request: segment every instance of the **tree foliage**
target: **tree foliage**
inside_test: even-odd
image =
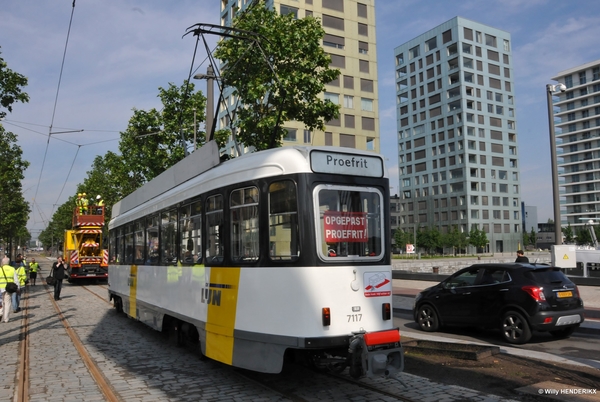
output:
[[[0,182],[2,185],[2,191],[0,191],[0,238],[4,239],[7,243],[13,243],[13,239],[27,237],[28,233],[26,229],[26,225],[30,209],[28,204],[23,197],[22,186],[25,171],[30,163],[22,159],[22,150],[17,144],[17,137],[12,133],[6,131],[2,125],[0,125]]]
[[[426,249],[428,254],[434,254],[438,248],[442,245],[442,236],[438,228],[434,227],[426,227],[424,228],[419,228],[417,235],[417,245],[422,248]]]
[[[30,100],[28,94],[22,91],[23,87],[27,86],[28,81],[26,77],[9,69],[7,64],[1,56],[0,58],[0,106],[11,112],[13,103],[16,102],[26,103]],[[0,118],[6,117],[6,111],[0,109]]]
[[[565,243],[570,244],[572,244],[574,241],[574,233],[573,229],[570,224],[569,222],[567,226],[568,227],[563,227],[562,230],[562,232],[565,238]]]
[[[407,244],[414,244],[413,235],[413,233],[405,232],[400,228],[397,228],[395,232],[394,233],[395,244],[396,248],[404,250]]]
[[[483,229],[472,228],[469,234],[469,243],[476,248],[478,252],[483,250],[488,243],[487,233]]]
[[[160,87],[158,96],[163,104],[161,110],[154,108],[147,110],[134,109],[126,130],[122,132],[119,147],[123,161],[122,169],[126,170],[120,173],[127,175],[128,193],[154,178],[167,169],[184,158],[188,143],[193,142],[194,132],[194,109],[196,109],[196,120],[197,124],[203,121],[206,99],[201,92],[193,93],[194,85],[185,82],[180,88],[170,82],[167,89]],[[205,134],[196,127],[197,137],[197,143],[204,144]]]
[[[264,1],[260,1],[233,19],[233,27],[257,34],[225,39],[220,42],[214,55],[223,62],[222,77],[223,82],[234,89],[233,95],[239,98],[240,103],[236,110],[235,126],[239,129],[238,138],[245,145],[261,150],[280,146],[282,137],[288,132],[281,126],[284,122],[293,120],[303,122],[308,130],[325,130],[325,122],[339,117],[339,105],[320,99],[319,95],[325,90],[325,84],[338,78],[340,70],[328,68],[332,58],[321,48],[321,41],[325,33],[319,21],[311,16],[296,20],[292,14],[282,15],[266,8]]]

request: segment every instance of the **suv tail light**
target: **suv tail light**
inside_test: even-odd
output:
[[[532,286],[524,286],[523,285],[522,290],[526,292],[535,300],[539,302],[542,301],[546,301],[545,295],[544,295],[542,287]]]

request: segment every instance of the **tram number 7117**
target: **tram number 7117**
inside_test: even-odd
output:
[[[362,314],[349,314],[348,316],[347,314],[348,320],[348,322],[360,322],[362,318]]]

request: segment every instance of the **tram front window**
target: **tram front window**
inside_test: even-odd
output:
[[[317,238],[320,243],[318,248],[322,259],[329,261],[335,261],[342,257],[346,257],[362,259],[380,259],[383,254],[383,224],[382,195],[378,190],[370,188],[345,187],[339,186],[319,186],[315,189],[318,200],[318,206],[319,232]]]

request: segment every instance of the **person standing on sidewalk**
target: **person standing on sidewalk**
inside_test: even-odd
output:
[[[20,310],[20,304],[21,292],[25,292],[25,283],[27,276],[24,263],[22,254],[18,254],[16,257],[14,267],[16,271],[18,278],[17,285],[19,286],[19,290],[11,295],[12,297],[12,304],[13,312],[18,313]]]
[[[0,269],[0,294],[2,302],[2,306],[0,309],[0,319],[5,323],[9,321],[8,316],[12,306],[12,301],[11,294],[5,291],[7,283],[18,283],[18,276],[15,269],[10,264],[10,260],[8,257],[4,257],[1,261],[2,266]]]
[[[65,268],[63,257],[57,257],[57,262],[53,263],[52,270],[52,274],[55,278],[54,289],[54,300],[61,300],[60,295],[62,287],[62,283],[65,276],[66,266]]]
[[[32,285],[35,286],[36,284],[37,273],[39,269],[39,265],[36,261],[33,257],[29,267],[30,268],[29,272],[30,280],[32,281]]]

